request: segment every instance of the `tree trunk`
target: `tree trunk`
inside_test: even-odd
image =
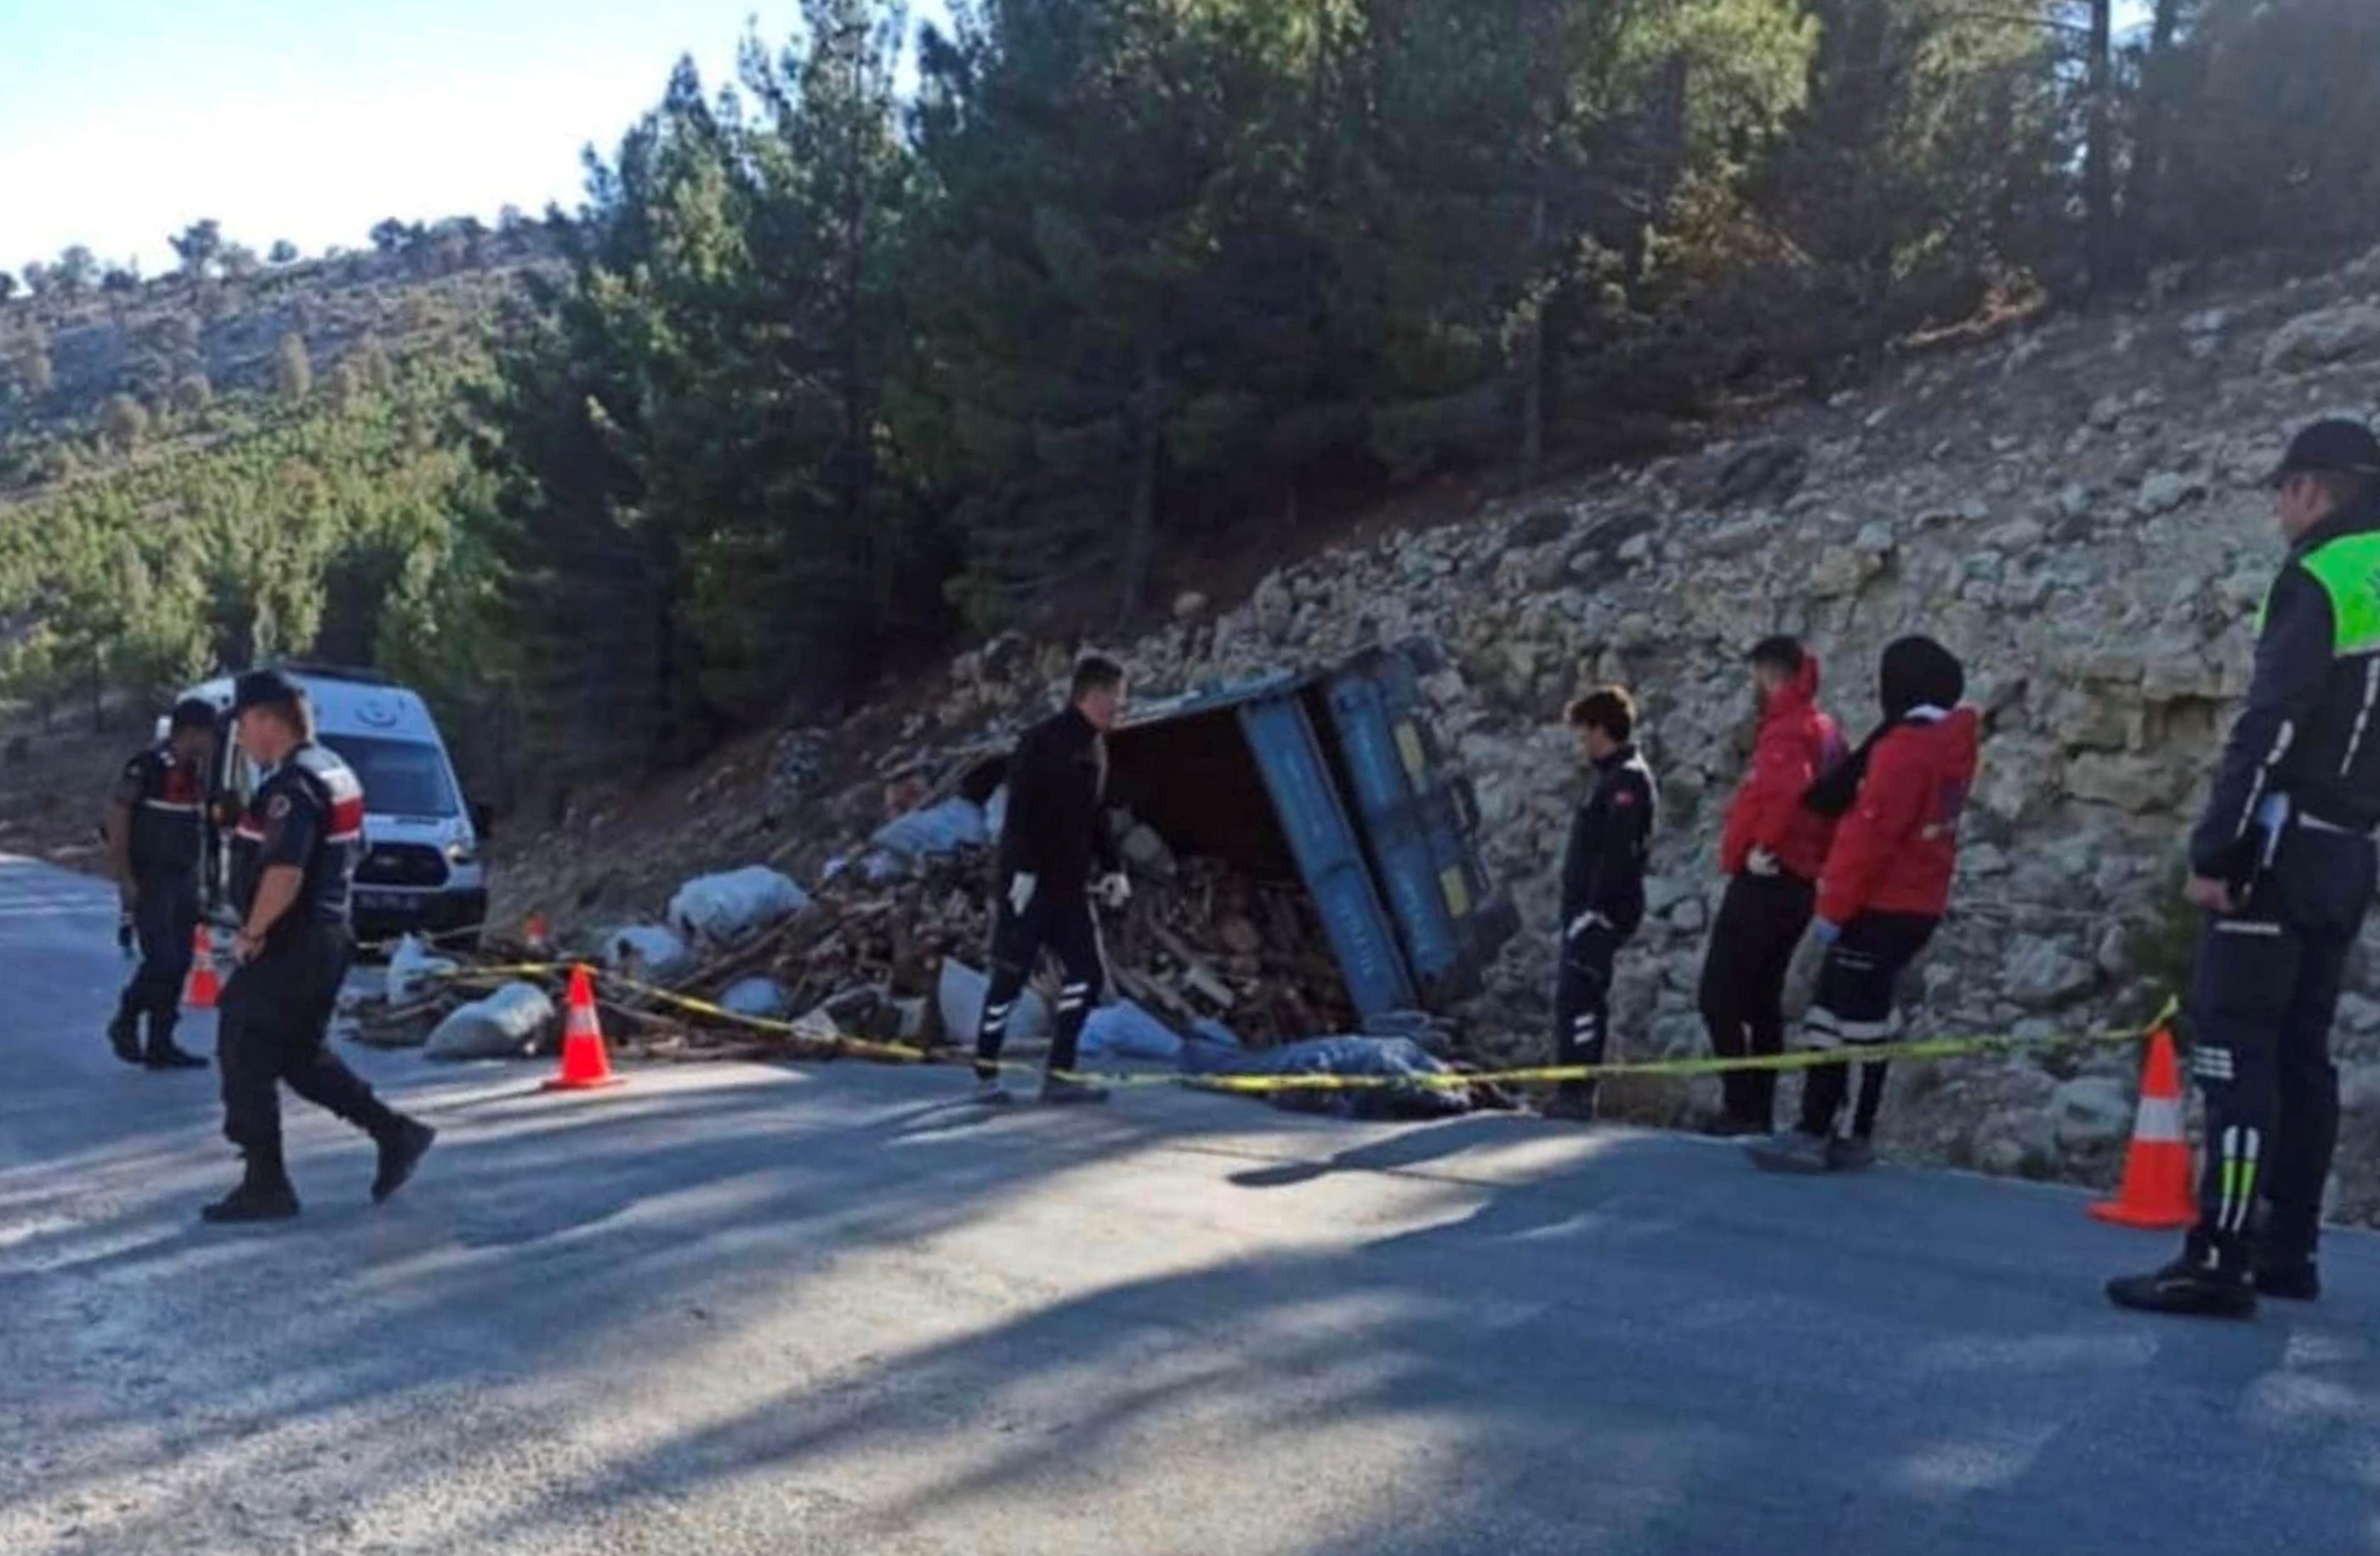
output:
[[[1534,484],[1541,468],[1544,450],[1547,360],[1546,317],[1548,299],[1537,273],[1545,247],[1548,213],[1546,158],[1540,154],[1536,180],[1536,188],[1531,204],[1524,274],[1529,287],[1523,303],[1526,312],[1518,361],[1522,395],[1522,461],[1524,480]]]
[[[2088,276],[2090,293],[2096,298],[2112,289],[2115,279],[2117,235],[2114,186],[2112,18],[2112,0],[2090,0],[2090,33],[2087,68],[2088,126],[2084,172]]]
[[[2161,209],[2164,163],[2174,107],[2174,50],[2179,31],[2183,0],[2155,0],[2149,53],[2143,66],[2136,141],[2121,213],[2121,249],[2118,262],[2126,281],[2136,282],[2151,264],[2152,223]]]
[[[1155,515],[1160,453],[1162,407],[1157,350],[1152,343],[1144,346],[1140,381],[1131,411],[1135,441],[1135,467],[1119,596],[1117,630],[1121,637],[1141,615],[1154,545]]]

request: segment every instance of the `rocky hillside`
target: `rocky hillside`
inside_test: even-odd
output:
[[[1329,553],[1276,574],[1227,610],[1185,596],[1170,626],[1127,650],[1144,694],[1156,694],[1419,633],[1441,638],[1454,663],[1429,683],[1439,729],[1479,790],[1490,867],[1512,890],[1528,925],[1470,1013],[1474,1043],[1494,1057],[1537,1054],[1546,1020],[1558,860],[1578,776],[1558,709],[1585,685],[1618,680],[1639,694],[1667,803],[1648,930],[1623,957],[1617,1008],[1620,1049],[1633,1055],[1696,1052],[1703,1041],[1693,994],[1715,893],[1714,835],[1750,734],[1742,651],[1765,632],[1802,634],[1831,667],[1831,704],[1855,735],[1874,721],[1873,664],[1891,637],[1923,629],[1963,655],[1989,730],[1952,918],[1924,966],[1915,1033],[2065,1031],[2140,1019],[2185,959],[2187,919],[2174,909],[2179,840],[2252,657],[2252,616],[2279,550],[2261,480],[2293,425],[2324,412],[2372,416],[2380,402],[2380,251],[2338,274],[2275,289],[2176,279],[2153,306],[2109,319],[2057,318],[1968,349],[1913,358],[1867,390],[1769,414],[1694,454],[1486,509],[1465,522]],[[2129,1126],[2133,1055],[2113,1049],[2090,1059],[1976,1061],[1900,1074],[1888,1143],[1903,1152],[2004,1173],[2094,1177],[2110,1173]],[[837,745],[846,775],[995,735],[1049,699],[1071,650],[1005,639],[959,658],[937,699]],[[694,786],[691,821],[669,829],[692,863],[788,849],[787,832],[753,835],[765,815],[816,842],[865,820],[866,788],[838,814],[802,808],[819,788],[747,753]],[[2350,1105],[2345,1161],[2380,1159],[2380,964],[2362,957],[2338,1035]],[[610,854],[589,817],[523,851],[547,859]],[[2348,1170],[2343,1213],[2380,1211],[2380,1175]],[[552,868],[532,868],[523,888],[567,894]],[[1694,1100],[1681,1092],[1634,1100],[1681,1117]]]

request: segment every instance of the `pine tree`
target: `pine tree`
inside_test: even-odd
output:
[[[274,373],[276,392],[285,399],[298,401],[305,399],[312,390],[312,371],[310,359],[304,338],[294,333],[283,335],[275,354]]]

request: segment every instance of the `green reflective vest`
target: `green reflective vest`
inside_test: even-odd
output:
[[[2380,532],[2359,532],[2338,537],[2306,553],[2297,561],[2324,590],[2331,606],[2334,625],[2333,657],[2342,659],[2380,652]],[[2260,637],[2264,630],[2270,600],[2270,592],[2256,615],[2255,627]]]

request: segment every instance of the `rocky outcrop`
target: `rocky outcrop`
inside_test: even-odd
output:
[[[2333,409],[2371,415],[2380,378],[2378,265],[2296,292],[2193,299],[2166,311],[2098,322],[2054,321],[1957,356],[1915,359],[1874,391],[1779,412],[1743,436],[1434,530],[1399,533],[1287,567],[1228,609],[1200,603],[1128,650],[1141,688],[1160,694],[1423,633],[1444,643],[1451,663],[1427,685],[1442,742],[1475,781],[1489,866],[1529,925],[1471,1015],[1479,1042],[1497,1057],[1538,1055],[1551,976],[1558,854],[1579,783],[1559,709],[1582,687],[1620,681],[1638,694],[1665,801],[1651,918],[1621,959],[1614,994],[1619,1047],[1625,1052],[1694,1052],[1702,1044],[1693,1000],[1712,903],[1717,821],[1747,750],[1750,702],[1742,653],[1769,631],[1801,634],[1828,665],[1828,701],[1855,736],[1874,720],[1874,664],[1893,636],[1924,630],[1962,655],[1988,732],[1954,910],[1924,966],[1916,1033],[2078,1030],[2136,1018],[2162,995],[2155,947],[2187,942],[2171,906],[2180,838],[2252,664],[2253,615],[2280,552],[2262,481],[2293,425]],[[2104,1171],[2128,1121],[2134,1053],[2101,1048],[2050,1076],[2024,1058],[1906,1076],[1891,1118],[1904,1148],[2006,1172]],[[946,719],[1015,713],[1048,698],[1067,654],[1048,649],[993,675],[984,655],[953,689]],[[2358,995],[2340,1028],[2343,1053],[2380,1059],[2380,1007]]]

